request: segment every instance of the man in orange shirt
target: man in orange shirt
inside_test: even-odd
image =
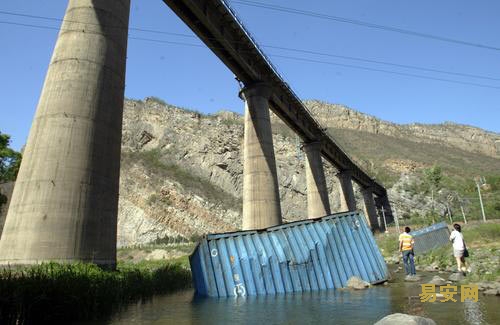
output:
[[[409,234],[411,230],[409,227],[405,227],[405,232],[399,235],[399,250],[402,254],[405,268],[406,276],[415,276],[416,272],[414,262],[414,250],[413,252],[414,241],[413,237]]]

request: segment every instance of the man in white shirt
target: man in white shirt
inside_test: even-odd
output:
[[[457,224],[453,224],[454,229],[451,233],[450,238],[451,243],[452,241],[453,249],[453,254],[456,259],[457,263],[458,272],[465,272],[466,270],[464,253],[466,249],[466,247],[463,236],[461,232],[461,226]]]

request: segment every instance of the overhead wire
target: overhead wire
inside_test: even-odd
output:
[[[351,19],[317,12],[309,11],[288,7],[253,1],[245,0],[230,0],[231,3],[265,9],[276,11],[300,15],[327,20],[350,24],[381,30],[430,39],[467,46],[491,50],[500,51],[500,47],[491,45],[471,42],[432,34],[419,32],[392,26],[381,25],[359,20]]]
[[[500,78],[460,72],[456,72],[405,64],[396,63],[373,59],[349,56],[323,52],[294,48],[273,45],[263,44],[261,46],[266,48],[292,52],[328,57],[338,58],[348,60],[391,66],[408,69],[452,75],[463,77],[467,77],[495,81],[500,81]],[[16,12],[0,11],[0,14],[29,18],[40,19],[51,21],[64,22],[81,23],[81,22],[52,17],[41,16],[37,15],[25,14]],[[180,33],[176,33],[158,30],[134,27],[130,27],[129,30],[141,32],[168,35],[189,38],[198,39],[195,35]],[[15,25],[40,28],[40,26],[18,23],[9,23]],[[7,24],[8,22],[1,21],[0,23]],[[232,0],[237,2],[242,0]],[[124,28],[120,26],[115,28]],[[129,37],[132,39],[138,39],[136,38]],[[175,42],[167,42],[170,44]],[[54,28],[46,28],[49,29],[56,29]],[[86,22],[85,24],[91,24]]]
[[[267,54],[271,57],[293,60],[305,62],[329,65],[368,71],[385,73],[409,77],[452,83],[492,89],[500,89],[500,87],[464,81],[455,80],[415,74],[367,67],[349,64],[312,59],[288,56],[276,54]],[[129,39],[150,42],[192,47],[205,48],[206,46],[199,44],[181,42],[147,38],[141,37],[129,36]],[[60,28],[49,26],[38,25],[4,21],[0,21],[0,24],[4,24],[27,27],[34,28],[54,30],[60,30]],[[241,50],[242,53],[247,51]],[[213,49],[219,49],[218,47]]]

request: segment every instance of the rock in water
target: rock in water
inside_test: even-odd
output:
[[[459,282],[465,279],[465,276],[461,273],[454,273],[450,275],[449,280],[449,281],[458,282]]]
[[[347,285],[348,288],[352,288],[358,290],[360,290],[368,288],[370,285],[369,283],[359,278],[360,277],[353,276],[348,280]]]
[[[404,281],[409,282],[417,282],[421,280],[421,277],[417,275],[407,275],[404,279]]]
[[[409,315],[405,314],[397,313],[396,314],[392,314],[385,317],[379,321],[374,324],[377,325],[399,325],[403,324],[408,325],[436,325],[436,322],[431,319],[418,316]]]
[[[432,280],[427,283],[432,284],[438,286],[446,285],[446,280],[438,276],[434,276]]]
[[[490,290],[486,290],[482,293],[484,293],[484,295],[493,295],[500,296],[500,289],[488,289]]]

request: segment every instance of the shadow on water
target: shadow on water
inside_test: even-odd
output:
[[[325,322],[339,324],[372,324],[387,315],[399,312],[432,318],[439,324],[500,324],[500,298],[479,295],[479,303],[467,301],[462,304],[458,295],[458,302],[448,302],[422,303],[419,298],[420,286],[414,283],[404,283],[398,278],[388,286],[378,286],[362,291],[338,290],[314,292],[299,294],[287,295],[229,298],[208,298],[195,296],[192,290],[182,291],[168,295],[155,297],[145,303],[132,304],[127,309],[113,317],[107,324],[139,323],[144,324],[223,324],[227,323],[248,324],[316,324]],[[423,280],[429,280],[433,275],[424,275]]]

